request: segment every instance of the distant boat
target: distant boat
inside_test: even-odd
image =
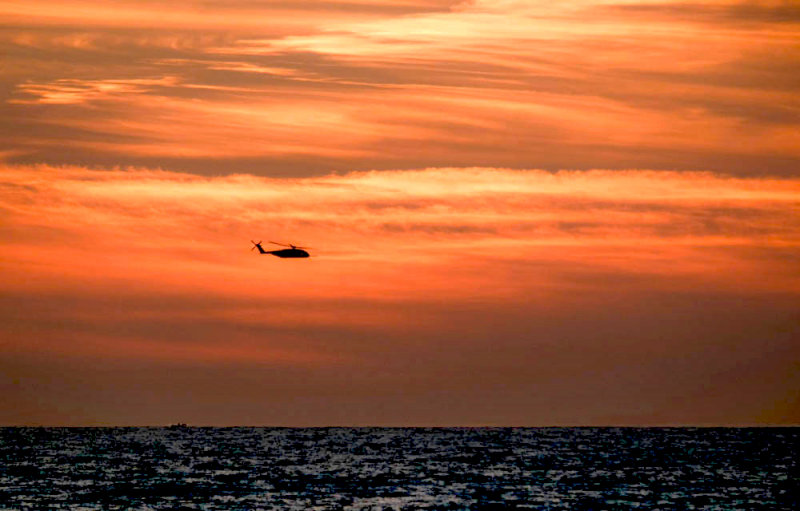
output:
[[[165,429],[172,430],[177,430],[188,429],[188,427],[186,423],[178,423],[170,425]]]

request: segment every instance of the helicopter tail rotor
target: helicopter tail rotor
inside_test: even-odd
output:
[[[251,251],[255,250],[257,247],[258,249],[262,242],[263,241],[260,241],[257,243],[252,240],[251,239],[251,243],[253,243],[253,248],[252,246]]]

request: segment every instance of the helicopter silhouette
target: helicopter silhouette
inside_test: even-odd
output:
[[[257,242],[251,241],[254,245],[251,249],[251,251],[257,248],[260,254],[264,255],[267,254],[282,258],[309,258],[309,253],[302,249],[306,248],[308,247],[299,247],[292,244],[285,244],[269,241],[269,243],[291,248],[280,249],[269,251],[264,250],[261,245],[262,241]]]

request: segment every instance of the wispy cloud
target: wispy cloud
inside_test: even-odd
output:
[[[48,84],[27,83],[19,85],[18,90],[26,99],[11,99],[10,103],[31,104],[73,104],[106,100],[112,97],[126,96],[132,94],[142,94],[151,91],[154,86],[173,86],[179,82],[175,77],[166,77],[158,79],[122,79],[88,80],[62,79]]]
[[[458,297],[466,284],[493,294],[499,289],[521,292],[541,284],[542,275],[530,282],[504,280],[507,266],[541,264],[549,268],[545,280],[559,283],[575,272],[612,272],[657,278],[658,285],[676,286],[672,279],[679,274],[689,290],[700,281],[729,287],[732,272],[737,272],[737,287],[796,292],[798,283],[784,255],[797,249],[800,239],[796,211],[800,186],[795,180],[723,179],[712,175],[637,171],[562,172],[554,175],[539,171],[520,172],[488,169],[369,173],[300,180],[274,180],[243,176],[215,179],[152,171],[87,171],[79,168],[5,167],[3,183],[4,239],[7,263],[21,271],[5,285],[31,284],[27,270],[43,276],[61,275],[66,279],[89,279],[98,283],[130,278],[131,257],[137,259],[139,285],[155,289],[168,280],[174,288],[201,286],[214,293],[268,297],[275,290],[300,298],[340,296],[427,296],[432,288]],[[250,290],[247,283],[257,279],[264,261],[255,266],[244,249],[254,236],[316,245],[320,259],[308,267],[286,265],[271,290]],[[292,283],[311,268],[319,273],[312,288],[295,288]],[[426,280],[424,285],[395,277],[409,265]],[[340,288],[335,273],[345,271],[352,285]],[[188,276],[197,270],[205,276],[201,285]],[[781,279],[762,279],[766,272],[779,272]],[[496,278],[500,287],[482,287]],[[446,279],[435,276],[448,267]],[[772,251],[774,260],[761,260]]]
[[[475,424],[490,402],[496,422],[505,424],[709,422],[797,422],[797,326],[800,170],[797,10],[791,2],[574,0],[552,3],[517,0],[277,1],[146,1],[45,0],[25,3],[0,0],[0,134],[0,375],[0,390],[12,403],[0,409],[0,423],[168,422],[177,404],[190,402],[203,422],[277,424],[362,423]],[[283,261],[249,252],[249,239],[313,246],[310,261]]]
[[[226,399],[255,406],[266,397],[291,408],[311,393],[325,393],[332,404],[350,398],[368,408],[402,388],[405,397],[396,402],[417,423],[475,421],[478,415],[416,411],[413,402],[435,403],[440,391],[476,405],[483,399],[517,399],[530,404],[504,416],[511,422],[714,421],[786,420],[790,413],[780,405],[793,381],[787,365],[797,354],[792,332],[800,283],[797,267],[800,250],[800,182],[796,179],[736,179],[712,174],[637,170],[552,173],[483,168],[354,173],[301,179],[272,179],[246,175],[211,178],[147,169],[105,170],[65,167],[5,165],[0,173],[2,359],[8,373],[39,381],[42,371],[59,369],[65,382],[72,381],[63,364],[82,367],[136,366],[140,378],[162,382],[164,365],[180,372],[213,366],[221,384],[204,390],[201,377],[194,377],[196,403]],[[249,239],[311,245],[312,258],[301,262],[250,253]],[[241,392],[239,377],[267,368],[284,382],[258,396]],[[58,421],[86,421],[123,412],[100,400],[97,411]],[[136,388],[97,373],[95,377],[136,401]],[[304,424],[335,419],[310,403]],[[169,407],[167,398],[148,407],[150,420],[162,420]],[[389,413],[372,415],[366,422],[397,423],[400,419]],[[740,413],[731,415],[725,405],[735,397]],[[587,392],[600,378],[603,396]],[[709,377],[724,389],[706,393]],[[681,411],[668,403],[680,393]],[[218,422],[246,420],[235,414]],[[300,420],[287,408],[287,422]],[[481,373],[480,390],[470,380]],[[726,375],[745,370],[746,379]]]
[[[24,26],[12,18],[2,39],[11,72],[4,76],[6,96],[1,128],[15,136],[5,138],[3,150],[22,150],[17,162],[160,165],[212,174],[244,171],[280,175],[324,173],[330,170],[474,165],[515,167],[707,169],[736,174],[796,174],[799,152],[795,34],[799,27],[790,4],[592,2],[541,3],[484,0],[463,3],[433,2],[389,4],[316,2],[299,5],[268,3],[204,4],[202,10],[178,1],[158,17],[151,3],[123,3],[113,14],[105,4],[84,1],[82,9],[59,9],[62,3],[0,5],[0,12],[29,16]],[[86,11],[94,21],[78,31],[69,25],[69,14]],[[154,19],[149,29],[129,30],[118,23]],[[157,86],[145,82],[166,77],[173,82]],[[190,29],[211,27],[200,35]]]

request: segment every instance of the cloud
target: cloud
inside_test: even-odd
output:
[[[724,296],[796,296],[800,289],[794,254],[800,245],[799,182],[793,179],[737,179],[699,172],[615,171],[521,171],[482,168],[353,173],[301,179],[274,179],[245,175],[212,178],[155,170],[91,170],[79,167],[4,166],[0,186],[0,242],[3,246],[3,294],[12,298],[3,305],[16,350],[146,357],[146,353],[175,362],[219,357],[245,364],[263,357],[284,364],[300,360],[352,362],[365,355],[347,340],[391,336],[425,326],[457,346],[444,310],[473,308],[491,315],[509,307],[564,316],[602,304],[610,294],[632,301],[654,294],[712,292]],[[249,253],[250,238],[311,245],[313,258],[300,264]],[[69,331],[70,345],[49,344]],[[393,344],[384,346],[390,352],[402,347]]]
[[[36,3],[0,2],[4,67],[0,79],[0,359],[0,388],[10,404],[0,408],[0,422],[70,424],[203,422],[221,424],[421,424],[796,423],[798,252],[798,77],[795,11],[786,2],[531,2],[519,0],[350,2],[118,2],[44,0]],[[298,263],[250,253],[249,239],[311,245],[312,259]]]
[[[327,19],[352,19],[356,17],[370,17],[381,14],[398,14],[442,8],[448,3],[443,1],[397,2],[382,2],[380,6],[372,2],[333,2],[324,0],[304,3],[301,7],[293,2],[208,2],[200,6],[190,1],[174,2],[167,7],[152,1],[136,2],[128,1],[116,2],[113,6],[94,0],[82,0],[78,3],[62,0],[49,0],[33,4],[22,4],[6,1],[0,2],[0,11],[10,22],[19,24],[24,19],[30,25],[72,25],[79,24],[84,27],[130,27],[178,29],[197,28],[214,31],[263,29],[265,24],[262,17],[264,13],[269,13],[273,24],[283,27],[301,28],[309,26],[309,19],[300,14],[316,13],[315,20],[323,16]]]
[[[723,2],[719,3],[711,2],[698,3],[692,2],[666,2],[622,3],[618,5],[612,5],[608,7],[612,11],[616,10],[626,14],[634,13],[653,19],[678,19],[687,22],[717,24],[722,22],[737,25],[767,24],[766,25],[785,23],[795,25],[800,19],[800,8],[789,0],[779,0],[774,2],[757,3],[751,2]]]
[[[0,365],[8,406],[0,409],[4,424],[158,424],[183,420],[195,423],[311,425],[330,424],[535,424],[796,423],[792,389],[796,388],[796,303],[800,289],[797,270],[800,184],[797,179],[733,178],[703,172],[609,171],[521,171],[481,168],[349,173],[292,180],[236,175],[212,178],[160,170],[4,165],[0,173],[1,333]],[[314,246],[307,261],[282,260],[248,251],[250,238]]]
[[[156,86],[168,86],[175,85],[178,80],[174,77],[164,77],[159,79],[81,80],[74,80],[62,79],[50,84],[43,84],[27,83],[19,86],[18,92],[32,99],[21,99],[11,100],[12,103],[47,104],[73,104],[105,100],[115,96],[146,93]]]
[[[122,4],[116,14],[94,1],[81,4],[94,20],[79,30],[69,25],[69,14],[58,1],[45,8],[0,5],[7,13],[22,12],[40,21],[23,24],[12,19],[0,43],[7,49],[8,71],[0,80],[0,94],[5,90],[0,128],[9,134],[0,150],[21,152],[14,163],[164,166],[209,175],[242,171],[271,175],[318,175],[331,171],[477,165],[494,167],[706,169],[740,175],[794,175],[798,167],[796,55],[791,10],[783,4],[750,8],[735,2],[693,3],[602,3],[583,1],[547,5],[527,2],[481,1],[462,3],[339,4],[207,3],[200,10],[179,2],[145,29],[133,30],[119,25],[155,16],[153,3]],[[269,27],[253,27],[252,20],[271,19]],[[749,22],[730,22],[758,10]],[[146,84],[149,80],[170,80],[170,84]],[[117,86],[115,94],[100,89]]]

